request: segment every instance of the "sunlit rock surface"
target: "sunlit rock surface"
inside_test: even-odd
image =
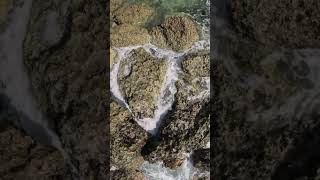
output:
[[[153,8],[150,7],[146,5],[141,4],[125,3],[123,4],[113,12],[113,21],[117,23],[118,24],[127,24],[142,25],[146,23],[153,15],[154,11]]]
[[[167,62],[163,59],[159,59],[152,56],[142,48],[133,51],[130,57],[121,62],[120,66],[119,75],[119,82],[121,91],[131,110],[135,117],[142,118],[153,117],[162,84],[164,81],[165,75],[167,68]]]
[[[124,24],[122,25],[118,25],[111,28],[111,46],[114,47],[122,47],[138,45],[142,45],[150,42],[151,40],[151,38],[148,32],[145,28],[128,24]]]
[[[151,32],[152,38],[152,43],[156,45],[161,48],[167,48],[171,49],[175,51],[183,51],[191,47],[195,42],[199,40],[199,36],[197,28],[195,22],[190,18],[186,16],[171,16],[173,17],[168,17],[162,24],[157,26],[153,28]]]

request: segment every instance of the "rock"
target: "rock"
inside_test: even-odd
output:
[[[195,167],[203,171],[210,171],[210,149],[197,149],[192,153],[192,157],[191,157],[194,167]]]
[[[111,162],[112,166],[120,167],[126,171],[130,171],[138,169],[139,167],[144,161],[140,153],[141,149],[144,145],[148,136],[147,132],[142,129],[133,119],[131,115],[128,110],[120,106],[113,101],[110,106],[111,107],[110,112],[111,112],[110,117],[110,124],[111,142],[110,140],[111,148]]]
[[[113,66],[113,65],[117,63],[118,59],[117,51],[111,48],[110,49],[110,63],[109,61],[110,65],[110,70]]]
[[[210,61],[209,52],[203,51],[205,52],[200,52],[187,55],[181,64],[181,68],[183,72],[180,76],[182,80],[183,81],[178,81],[177,84],[178,88],[180,88],[184,90],[180,92],[181,96],[177,96],[179,106],[185,105],[189,103],[190,99],[195,98],[200,98],[205,96],[209,96],[209,86],[208,81],[210,80],[209,75],[210,77]]]
[[[194,77],[209,77],[210,75],[210,56],[208,52],[204,51],[205,52],[199,52],[187,55],[185,58],[186,59],[182,61],[181,67],[184,73],[185,73],[189,76]]]
[[[111,179],[114,180],[147,180],[143,173],[142,173],[138,171],[127,171],[123,169],[121,169],[119,170],[113,171],[112,174]]]
[[[123,5],[115,10],[113,14],[114,16],[114,21],[118,24],[126,24],[143,25],[153,16],[154,10],[150,7],[146,5],[142,4],[136,4],[128,3],[124,3]]]
[[[25,47],[26,56],[30,58],[37,58],[43,51],[47,50],[60,43],[63,39],[67,35],[69,30],[68,27],[68,23],[70,23],[70,19],[68,19],[69,12],[65,9],[65,4],[62,3],[62,1],[58,2],[54,2],[52,5],[50,1],[39,1],[39,5],[34,5],[31,15],[29,25],[29,33],[26,37],[26,42],[31,45]],[[32,41],[32,45],[30,44]]]
[[[152,56],[142,48],[140,48],[133,51],[132,55],[125,60],[121,61],[119,73],[119,79],[120,89],[124,97],[133,113],[136,118],[152,118],[157,105],[156,105],[165,76],[168,64],[164,59],[159,59]]]
[[[320,48],[320,32],[318,31],[320,24],[320,14],[318,10],[320,6],[320,2],[316,0],[307,1],[301,0],[280,1],[274,2],[266,0],[259,1],[251,0],[242,0],[238,1],[232,1],[232,11],[233,23],[237,31],[241,33],[244,36],[255,40],[268,46],[276,47],[299,48]]]
[[[183,163],[185,159],[183,158],[175,158],[171,159],[166,159],[164,162],[164,164],[165,166],[170,168],[171,169],[176,169],[180,167],[181,167],[181,166]]]
[[[210,112],[209,101],[209,96],[200,96],[196,98],[189,98],[193,94],[197,95],[201,92],[209,90],[204,86],[200,86],[196,91],[192,88],[195,79],[199,79],[201,75],[208,76],[208,74],[200,69],[198,73],[196,72],[189,74],[188,68],[197,67],[204,67],[204,64],[208,64],[209,62],[208,54],[197,55],[195,54],[187,57],[182,61],[184,72],[180,76],[179,80],[176,82],[177,92],[175,96],[175,102],[172,108],[164,118],[162,123],[159,129],[158,138],[152,139],[146,145],[142,151],[144,158],[151,162],[164,161],[166,166],[173,168],[178,167],[185,158],[185,153],[188,153],[198,148],[204,148],[210,137],[210,129],[209,125],[210,121],[209,112]],[[197,63],[190,63],[193,61],[197,61]],[[188,75],[188,78],[183,77]]]
[[[168,17],[162,24],[157,26],[153,28],[151,32],[152,38],[152,43],[161,48],[168,48],[173,50],[179,52],[183,51],[191,47],[195,42],[199,40],[199,36],[196,24],[195,24],[191,18],[184,16],[171,16],[173,17]]]
[[[55,128],[61,139],[63,148],[68,152],[74,162],[79,173],[78,175],[80,179],[106,179],[106,171],[105,173],[107,151],[106,124],[105,106],[107,90],[106,83],[107,79],[106,74],[106,62],[107,41],[105,20],[108,19],[106,8],[107,1],[103,0],[98,3],[90,1],[84,1],[80,0],[76,1],[52,0],[46,1],[34,0],[28,30],[24,44],[24,60],[32,85],[32,90],[39,106],[44,115],[54,122]],[[55,41],[49,41],[55,43],[43,43],[42,38],[42,31],[44,30],[43,21],[52,12],[57,18],[57,24],[62,25],[59,31],[53,31],[61,33]],[[74,18],[91,19],[85,26],[81,27],[78,20],[73,22]]]
[[[212,109],[216,112],[214,136],[215,140],[211,147],[214,153],[212,155],[213,175],[217,180],[228,179],[312,179],[316,178],[319,161],[313,161],[318,157],[316,152],[319,147],[319,129],[320,125],[318,120],[319,114],[319,98],[314,98],[314,94],[318,94],[319,83],[315,83],[319,80],[317,60],[320,54],[319,50],[314,50],[271,49],[253,41],[239,39],[225,40],[221,47],[224,53],[219,57],[225,57],[216,63],[214,85],[216,94],[214,94],[216,104],[212,104]]]
[[[147,30],[141,27],[134,26],[132,25],[125,24],[123,25],[119,25],[111,28],[111,47],[123,47],[130,46],[141,45],[149,43],[151,40],[151,38]]]
[[[46,179],[63,177],[66,179],[71,179],[71,177],[67,175],[68,167],[67,167],[61,154],[56,150],[50,147],[45,146],[37,143],[30,137],[20,130],[9,125],[9,126],[0,129],[0,151],[2,155],[0,157],[0,168],[1,178],[4,179]]]

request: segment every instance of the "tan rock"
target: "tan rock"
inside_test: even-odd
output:
[[[117,51],[111,48],[110,49],[110,60],[109,61],[110,65],[110,69],[111,69],[113,65],[117,63],[118,59],[116,58],[118,58],[117,55]]]
[[[138,45],[142,45],[150,42],[151,38],[146,29],[131,25],[125,24],[123,25],[116,26],[112,28],[111,29],[111,46],[114,47],[122,47]]]
[[[142,48],[134,50],[132,55],[128,58],[121,62],[120,66],[119,77],[120,91],[121,89],[122,94],[129,105],[133,113],[136,118],[150,118],[154,116],[154,112],[156,108],[156,103],[160,94],[160,90],[164,80],[168,64],[165,60],[156,58],[152,56]]]
[[[180,52],[185,50],[191,47],[195,42],[199,40],[199,36],[198,31],[196,25],[192,20],[191,18],[184,16],[174,16],[168,18],[160,25],[153,28],[151,32],[152,38],[152,43],[162,48],[167,48]]]
[[[154,11],[151,7],[142,4],[136,5],[138,4],[128,4],[130,3],[126,4],[121,7],[114,12],[114,20],[119,24],[129,24],[142,25],[148,21],[153,15]]]

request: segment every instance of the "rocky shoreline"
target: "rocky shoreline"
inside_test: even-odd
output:
[[[122,100],[124,105],[122,109],[126,109],[126,119],[123,113],[116,113],[113,119],[118,125],[110,128],[113,136],[111,161],[116,170],[112,170],[113,179],[117,179],[134,177],[138,173],[137,179],[152,178],[160,178],[161,174],[157,177],[149,176],[145,169],[139,169],[145,162],[154,163],[163,162],[164,167],[171,169],[180,169],[186,161],[186,154],[200,148],[206,149],[206,145],[209,141],[210,134],[209,121],[209,89],[208,85],[209,75],[209,50],[196,45],[201,39],[200,27],[190,15],[169,15],[161,21],[155,20],[157,11],[153,7],[143,3],[135,3],[114,1],[111,13],[112,26],[111,31],[111,51],[113,55],[111,59],[111,68],[119,67],[119,71],[110,71],[118,74],[117,78],[111,86],[119,87],[119,92],[113,91],[113,95]],[[206,160],[197,157],[198,164],[204,164],[196,166],[206,172],[209,163],[207,153]],[[158,24],[148,25],[150,21],[158,21]],[[120,126],[122,130],[117,130]],[[182,177],[183,179],[192,177]],[[143,174],[147,176],[143,178]]]

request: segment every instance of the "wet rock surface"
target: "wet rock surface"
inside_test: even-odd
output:
[[[200,169],[204,171],[210,171],[210,149],[198,149],[193,152],[192,157],[191,157],[195,167]]]
[[[210,137],[210,129],[209,125],[210,121],[209,113],[210,109],[209,104],[209,96],[204,95],[193,99],[193,95],[196,96],[201,92],[208,90],[205,85],[199,85],[196,80],[203,76],[208,78],[209,74],[208,66],[209,60],[208,54],[203,54],[198,54],[188,55],[182,62],[182,72],[180,76],[181,78],[176,82],[177,92],[175,96],[175,103],[164,119],[156,137],[147,144],[142,151],[145,158],[151,162],[164,161],[166,166],[174,169],[181,166],[182,162],[185,158],[185,154],[188,153],[197,148],[203,147],[204,148]],[[195,69],[191,74],[189,69]]]
[[[235,25],[235,29],[245,36],[255,40],[266,45],[276,47],[299,48],[319,48],[320,46],[319,32],[320,18],[320,14],[318,10],[320,7],[320,2],[316,0],[307,1],[303,0],[275,1],[261,0],[263,1],[247,0],[242,0],[238,1],[232,1],[232,10],[233,24]]]
[[[154,27],[151,31],[152,39],[152,43],[156,45],[161,48],[167,48],[180,52],[185,50],[191,47],[195,42],[199,40],[199,36],[197,28],[195,22],[192,21],[192,19],[186,16],[171,16],[173,17],[168,17],[163,23],[158,26]]]
[[[144,160],[140,153],[141,148],[144,146],[148,137],[148,133],[141,128],[133,119],[132,115],[125,107],[120,107],[116,102],[111,103],[110,115],[111,119],[110,123],[111,142],[110,140],[111,148],[111,166],[120,167],[125,171],[129,171],[125,174],[130,174],[130,172],[137,170]]]
[[[120,64],[119,77],[119,81],[120,89],[129,106],[132,111],[133,115],[137,118],[150,118],[154,116],[154,112],[157,106],[157,103],[160,92],[161,87],[164,81],[164,80],[168,65],[164,59],[159,59],[152,56],[142,48],[140,48],[133,51],[131,56],[124,60]]]

